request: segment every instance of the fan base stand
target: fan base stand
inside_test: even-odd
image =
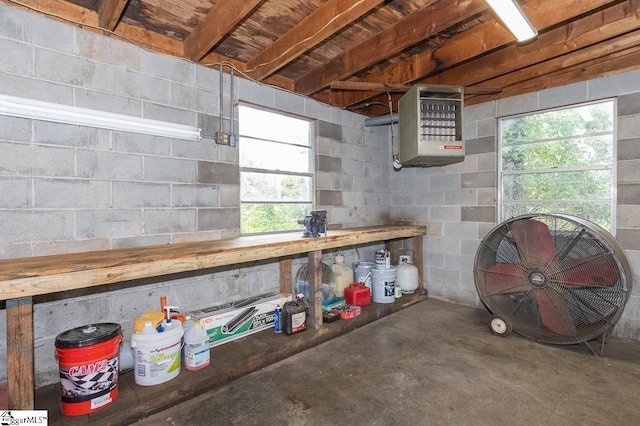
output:
[[[604,351],[604,346],[606,342],[606,332],[599,337],[600,338],[596,338],[593,340],[598,340],[600,343],[599,353],[595,350],[589,342],[585,341],[580,343],[583,344],[596,356],[602,356]]]

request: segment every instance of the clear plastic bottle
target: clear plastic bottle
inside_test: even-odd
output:
[[[335,264],[331,267],[335,277],[336,285],[335,292],[337,297],[344,297],[344,289],[348,287],[354,280],[354,276],[353,269],[348,266],[344,263],[344,256],[339,252],[335,257]]]
[[[153,325],[151,321],[146,321],[143,326],[143,327],[140,332],[141,335],[148,335],[157,334],[158,332],[154,326]]]
[[[210,354],[209,339],[207,333],[201,325],[199,321],[195,321],[192,327],[185,333],[184,352],[184,361],[185,367],[189,370],[194,371],[202,369],[210,364]]]
[[[190,315],[186,315],[185,317],[185,321],[183,325],[183,330],[185,334],[194,326],[195,322]]]
[[[186,335],[190,329],[194,326],[195,321],[192,319],[190,315],[186,315],[185,317],[185,321],[183,325],[183,332],[184,332],[182,340],[181,360],[184,364],[185,358],[185,343],[184,345]]]

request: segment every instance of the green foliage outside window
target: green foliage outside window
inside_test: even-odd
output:
[[[569,213],[588,219],[610,230],[612,224],[613,142],[613,100],[515,117],[501,120],[501,178],[503,218],[508,218],[527,213]]]
[[[239,154],[241,181],[240,186],[241,212],[241,233],[246,234],[297,230],[304,228],[296,221],[305,217],[312,209],[313,192],[312,133],[311,121],[242,105],[239,109],[240,113],[240,125]]]

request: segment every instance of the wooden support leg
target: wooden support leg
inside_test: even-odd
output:
[[[311,328],[318,329],[322,326],[322,281],[322,250],[308,252],[309,287],[309,322],[308,326]]]
[[[418,279],[419,285],[418,287],[420,290],[424,289],[424,280],[423,275],[424,271],[423,264],[423,236],[416,236],[412,238],[413,250],[413,261],[414,265],[418,268]]]
[[[280,285],[280,293],[290,293],[293,295],[294,292],[292,282],[292,257],[281,257],[279,263]],[[295,294],[294,299],[295,301]]]
[[[9,299],[6,303],[7,347],[7,362],[8,408],[19,410],[34,410],[34,354],[33,347],[34,343],[33,328],[33,311],[32,296],[15,299]]]

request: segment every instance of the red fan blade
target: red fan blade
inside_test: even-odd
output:
[[[566,287],[577,288],[599,286],[612,286],[619,280],[619,270],[614,258],[610,253],[604,254],[552,262],[549,268],[553,280]]]
[[[537,220],[516,220],[510,225],[510,230],[519,252],[520,257],[529,268],[545,268],[556,255],[554,240],[547,225]]]
[[[497,264],[491,266],[486,273],[485,278],[485,287],[486,295],[489,296],[500,294],[504,294],[527,291],[531,288],[526,279],[527,273],[520,264]]]
[[[575,336],[576,330],[574,322],[565,300],[563,296],[551,298],[545,289],[538,289],[537,294],[538,309],[542,321],[545,327],[556,333],[567,336]]]

